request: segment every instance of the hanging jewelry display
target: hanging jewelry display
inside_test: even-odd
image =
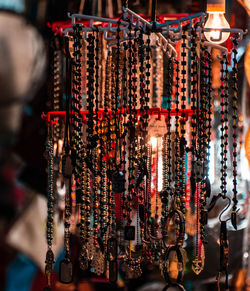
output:
[[[135,279],[142,275],[142,263],[146,262],[158,266],[167,284],[164,290],[174,286],[183,291],[182,280],[184,274],[187,256],[183,247],[187,235],[195,234],[194,256],[191,269],[198,275],[204,268],[205,253],[204,249],[207,218],[206,199],[212,194],[209,178],[209,156],[212,114],[211,62],[210,43],[204,41],[203,32],[204,13],[170,22],[151,24],[124,6],[123,18],[109,19],[83,15],[72,15],[72,25],[64,29],[66,69],[66,111],[49,112],[45,117],[48,123],[48,212],[47,235],[48,249],[46,259],[47,290],[50,290],[50,276],[53,269],[54,257],[52,250],[54,197],[54,135],[53,126],[60,120],[60,134],[64,134],[63,153],[63,177],[66,187],[64,220],[65,226],[65,259],[61,262],[59,278],[62,283],[71,283],[73,276],[73,266],[70,249],[70,235],[74,228],[74,222],[78,221],[80,245],[78,257],[80,268],[84,271],[89,270],[99,276],[106,276],[113,284],[117,280],[119,268],[127,279]],[[226,54],[221,61],[221,192],[212,199],[211,208],[219,197],[227,198],[227,152],[229,148],[228,87],[228,62]],[[238,39],[234,39],[233,77],[233,171],[234,175],[232,224],[236,229],[237,195],[237,62],[236,58]],[[225,220],[221,222],[220,248],[221,252],[220,273],[227,273],[228,243]],[[193,218],[195,223],[194,233],[186,230],[186,220]],[[76,196],[75,203],[79,209],[76,220],[72,199],[74,184]],[[166,98],[166,109],[161,108],[163,93]],[[180,52],[173,47],[179,39]],[[190,190],[186,187],[190,176]]]

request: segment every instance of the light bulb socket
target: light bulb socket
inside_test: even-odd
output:
[[[225,5],[225,0],[207,0],[207,13],[224,13],[226,12]]]

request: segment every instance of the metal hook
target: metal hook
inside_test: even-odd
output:
[[[228,204],[226,208],[223,209],[219,216],[219,221],[222,222],[222,219],[221,218],[224,213],[228,210],[231,205],[231,199],[228,197],[227,196],[223,197],[223,198],[228,200]],[[230,218],[226,220],[226,221],[230,220]]]

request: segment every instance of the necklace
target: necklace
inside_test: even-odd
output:
[[[50,281],[52,270],[53,272],[53,266],[55,262],[54,259],[54,254],[52,250],[53,230],[54,205],[55,200],[54,193],[54,181],[53,177],[54,165],[54,159],[53,146],[51,132],[48,126],[48,138],[47,142],[46,147],[48,158],[48,166],[47,164],[48,170],[48,204],[47,225],[47,243],[48,247],[46,257],[46,261],[45,272],[47,280],[47,287],[44,288],[44,291],[49,291],[51,286],[51,281]]]
[[[233,41],[234,46],[233,51],[233,70],[232,68],[233,76],[232,78],[233,82],[233,114],[232,118],[233,122],[232,129],[233,127],[233,205],[232,209],[233,211],[231,215],[231,222],[235,229],[237,229],[236,213],[237,209],[238,200],[237,199],[237,138],[238,116],[238,106],[237,102],[238,98],[237,77],[238,72],[237,65],[237,50],[238,40],[235,38]]]

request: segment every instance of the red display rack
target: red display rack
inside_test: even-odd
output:
[[[46,121],[46,123],[54,124],[58,123],[56,119],[60,118],[64,120],[65,123],[66,121],[66,111],[51,111],[46,113],[42,113],[41,117]],[[158,116],[157,117],[157,119],[161,119],[161,116],[165,116],[167,118],[169,115],[169,111],[168,109],[158,108],[151,108],[146,112],[150,115]],[[200,111],[194,111],[190,109],[179,109],[178,111],[175,109],[171,109],[170,114],[170,116],[175,116],[177,115],[181,117],[184,112],[186,118],[193,115],[198,113],[198,115]],[[85,111],[81,111],[82,117],[82,121],[85,123],[87,120],[88,110],[83,110]],[[104,113],[104,109],[99,109],[98,112],[99,121],[103,120]],[[137,109],[137,120],[142,113],[140,109]],[[123,107],[122,109],[118,109],[118,114],[123,114],[125,110]],[[111,118],[112,116],[112,111],[108,109],[108,113]],[[129,111],[127,108],[127,113],[129,113]],[[96,114],[95,111],[94,114]]]

